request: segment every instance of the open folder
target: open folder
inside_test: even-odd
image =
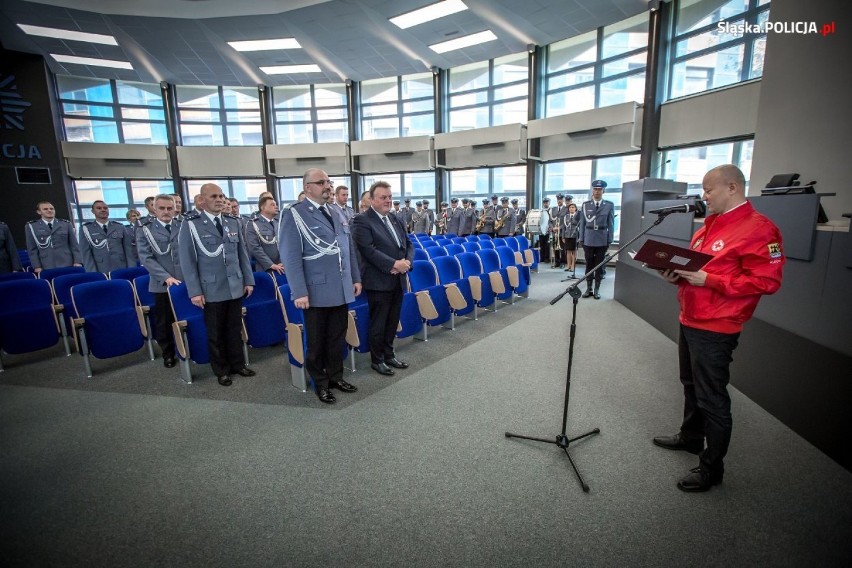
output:
[[[713,258],[712,255],[650,239],[645,242],[638,252],[631,256],[637,261],[645,263],[648,267],[657,270],[672,270],[677,269],[689,271],[697,271]]]

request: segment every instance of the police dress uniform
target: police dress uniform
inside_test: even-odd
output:
[[[223,214],[218,215],[220,231],[212,215],[206,212],[192,213],[180,224],[179,241],[179,262],[190,298],[203,295],[205,300],[204,317],[208,335],[208,348],[213,372],[224,386],[231,384],[228,376],[244,368],[241,334],[242,326],[242,298],[245,293],[245,286],[254,286],[254,278],[246,249],[243,241],[239,217]]]
[[[106,274],[116,269],[136,266],[132,241],[128,236],[124,225],[115,221],[109,221],[104,225],[96,221],[87,221],[81,226],[79,246],[85,269],[89,272],[100,272]]]
[[[503,223],[501,227],[495,231],[498,237],[506,237],[512,235],[513,227],[513,209],[507,205],[501,205],[497,209],[497,219],[502,219]],[[508,198],[503,198],[502,203],[508,204]]]
[[[600,269],[593,274],[589,274],[588,271],[602,262],[606,256],[607,250],[614,238],[614,204],[610,201],[602,199],[599,203],[592,200],[584,202],[580,209],[580,224],[578,238],[583,247],[585,258],[587,288],[584,297],[589,297],[593,294],[592,289],[592,281],[594,278],[594,296],[599,299],[599,291],[602,274]]]
[[[413,233],[427,233],[427,229],[429,228],[429,218],[425,211],[427,210],[421,208],[420,210],[415,210],[411,220]]]
[[[550,214],[549,229],[552,231],[559,227],[560,233],[560,241],[562,240],[561,229],[564,217],[567,213],[567,205],[556,205],[550,209]],[[557,258],[556,268],[563,267],[566,261],[565,248],[562,242],[560,242],[560,251],[556,252]],[[558,194],[557,199],[562,198],[562,194]]]
[[[265,271],[270,270],[273,264],[280,264],[280,256],[277,235],[280,221],[275,217],[271,220],[262,215],[258,215],[247,224],[245,231],[245,239],[248,255],[254,258],[258,266]]]
[[[78,244],[70,222],[63,219],[55,218],[50,222],[40,219],[28,222],[25,228],[26,242],[30,261],[34,269],[47,269],[71,266],[75,264],[82,264]]]
[[[515,219],[512,233],[511,234],[515,235],[519,235],[523,233],[525,227],[526,217],[526,211],[527,210],[515,207],[518,203],[517,200],[513,200],[512,203],[515,215]]]
[[[407,199],[405,201],[405,206],[401,208],[402,214],[402,218],[403,224],[407,233],[413,232],[413,228],[412,219],[414,210],[409,204],[411,200]]]
[[[21,271],[22,267],[17,249],[10,229],[6,223],[0,221],[0,273],[7,273],[15,271]]]
[[[488,200],[483,200],[483,209],[479,218],[484,218],[484,223],[482,227],[479,231],[479,234],[484,234],[494,237],[494,225],[497,218],[497,206],[489,204]]]
[[[461,226],[461,222],[464,215],[462,210],[457,205],[458,201],[455,199],[453,206],[447,211],[447,218],[446,233],[456,235],[460,235]]]

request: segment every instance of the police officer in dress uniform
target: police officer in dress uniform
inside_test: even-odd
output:
[[[343,350],[348,321],[348,305],[361,291],[361,277],[355,249],[352,243],[350,229],[324,207],[326,196],[330,193],[332,185],[325,171],[311,168],[302,176],[306,199],[283,212],[279,236],[280,255],[287,274],[295,307],[303,310],[307,340],[306,372],[313,378],[319,400],[329,405],[337,401],[330,389],[335,388],[344,392],[355,392],[357,388],[342,379],[343,369]]]
[[[479,232],[479,234],[485,234],[494,237],[494,225],[497,218],[497,206],[498,196],[494,194],[491,198],[491,202],[489,203],[488,199],[483,199],[483,208],[478,219],[485,220]]]
[[[412,215],[411,221],[413,233],[427,233],[429,218],[423,208],[423,202],[419,201],[415,203],[416,209]]]
[[[405,205],[401,209],[403,217],[402,220],[407,233],[412,233],[413,231],[412,217],[415,210],[410,206],[411,200],[408,196],[404,200]]]
[[[431,235],[435,227],[435,223],[436,219],[435,212],[429,208],[429,201],[425,199],[422,201],[423,209],[423,213],[426,217],[426,229],[424,232]]]
[[[498,219],[501,219],[503,222],[502,226],[495,232],[498,237],[503,237],[512,236],[514,229],[514,211],[509,205],[509,198],[505,196],[501,198],[501,205],[498,209]]]
[[[21,271],[22,267],[17,249],[10,229],[6,223],[0,221],[0,273],[7,273],[15,271]]]
[[[105,202],[98,200],[93,203],[91,210],[95,216],[95,220],[84,222],[80,230],[80,251],[86,271],[108,273],[119,268],[136,267],[136,261],[133,248],[133,241],[123,224],[109,220],[109,208]]]
[[[463,207],[462,214],[462,219],[460,224],[458,236],[464,237],[473,234],[477,218],[473,199],[462,198]]]
[[[265,271],[273,271],[279,274],[284,274],[284,268],[281,262],[277,237],[279,225],[278,212],[278,207],[273,197],[261,197],[259,214],[246,225],[245,239],[248,255],[254,258],[258,266]]]
[[[446,233],[456,235],[460,235],[461,223],[463,217],[463,213],[459,206],[459,200],[456,196],[451,199],[451,206],[447,213],[447,220]]]
[[[180,269],[178,247],[178,237],[181,218],[176,216],[175,200],[171,195],[162,194],[155,197],[154,203],[155,219],[143,218],[136,229],[136,242],[140,260],[150,275],[148,290],[154,297],[153,318],[155,325],[155,338],[162,351],[163,363],[166,368],[173,368],[177,362],[172,325],[174,318],[167,292],[169,286],[180,284],[183,277]]]
[[[551,244],[556,237],[558,230],[561,234],[561,227],[564,217],[567,212],[567,208],[564,202],[565,198],[563,193],[556,194],[557,205],[550,209],[549,230],[551,234]],[[560,241],[560,247],[562,250],[555,252],[557,256],[554,268],[559,268],[564,266],[565,262],[565,252]],[[560,233],[560,240],[562,239]]]
[[[518,205],[519,203],[518,199],[511,199],[511,204],[514,210],[515,218],[514,230],[512,234],[517,236],[523,233],[525,228],[526,214],[525,209],[520,209]]]
[[[351,224],[352,219],[356,213],[354,209],[348,204],[349,198],[349,187],[341,185],[335,189],[334,198],[330,208],[332,210],[342,217],[342,218],[347,224]]]
[[[242,319],[242,298],[251,294],[254,286],[253,274],[243,239],[239,218],[222,213],[226,200],[219,185],[208,183],[201,187],[200,212],[188,216],[181,224],[179,236],[179,262],[192,303],[203,310],[212,369],[220,385],[231,386],[233,373],[248,377],[257,374],[244,364],[241,339]]]
[[[610,201],[602,199],[607,183],[602,180],[593,180],[592,185],[592,199],[583,203],[580,212],[580,223],[578,243],[583,247],[585,258],[587,288],[582,297],[587,298],[594,295],[595,299],[601,299],[599,291],[602,274],[599,268],[594,274],[589,274],[588,271],[603,261],[608,249],[614,238],[614,204]],[[592,282],[594,278],[594,291],[592,291]]]
[[[55,210],[51,202],[43,201],[37,204],[37,211],[41,219],[28,222],[25,228],[26,241],[29,258],[35,273],[39,273],[44,269],[72,266],[83,266],[76,237],[69,221],[55,217]]]

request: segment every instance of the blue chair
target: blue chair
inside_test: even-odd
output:
[[[483,273],[481,261],[475,253],[471,252],[466,252],[456,256],[462,270],[463,277],[467,279],[470,284],[472,296],[476,301],[478,306],[488,311],[496,311],[496,298],[489,279],[488,275]]]
[[[137,304],[141,307],[143,314],[147,317],[149,329],[153,331],[148,336],[149,345],[153,343],[153,332],[156,328],[156,321],[153,310],[155,300],[153,294],[148,290],[151,276],[147,273],[132,280],[134,291],[136,296]]]
[[[506,270],[509,284],[515,294],[525,298],[529,296],[529,275],[524,273],[524,266],[518,263],[514,251],[507,246],[501,246],[496,249],[500,262],[501,268]]]
[[[138,266],[134,267],[122,268],[114,270],[109,273],[109,279],[114,280],[127,280],[131,281],[140,276],[148,274],[147,269],[143,266]]]
[[[520,249],[519,243],[517,239],[515,237],[509,236],[511,237],[506,237],[503,239],[505,242],[506,246],[508,246],[514,251],[519,251]]]
[[[486,234],[480,234],[479,237],[479,241],[488,240],[492,240],[490,236]]]
[[[414,255],[413,260],[421,260],[428,261],[429,259],[429,254],[424,250],[426,249],[415,248],[414,251]]]
[[[444,235],[444,238],[452,240],[459,237],[457,236],[459,235],[452,233],[447,233]]]
[[[278,292],[274,278],[265,271],[254,272],[255,286],[251,295],[243,299],[244,319],[248,345],[254,348],[265,347],[285,342],[286,337],[286,326],[282,309],[278,297]]]
[[[491,241],[494,245],[496,247],[503,246],[507,246],[507,245],[504,238],[496,238]]]
[[[445,289],[450,306],[453,311],[454,316],[465,316],[472,312],[472,319],[477,320],[476,302],[473,297],[469,281],[463,275],[461,267],[457,259],[453,256],[434,258],[433,263],[436,270],[439,282]]]
[[[4,282],[18,280],[30,280],[35,279],[35,274],[31,272],[12,272],[8,273],[0,274],[0,282]]]
[[[538,271],[539,255],[539,249],[532,249],[529,241],[524,235],[517,235],[515,238],[519,246],[519,251],[523,254],[524,264],[530,266],[531,270],[536,272]]]
[[[400,322],[397,330],[396,337],[402,339],[402,338],[413,337],[418,340],[427,341],[427,334],[426,327],[420,313],[415,293],[406,291],[403,295],[400,317]]]
[[[488,249],[492,250],[496,248],[495,243],[491,240],[480,240],[479,244],[480,248],[480,250],[484,250]]]
[[[275,272],[274,271],[270,273],[275,281],[275,286],[277,290],[281,285],[288,284],[288,280],[287,279],[286,274]]]
[[[13,354],[23,354],[48,348],[56,345],[61,336],[59,320],[56,312],[51,288],[48,282],[33,279],[23,280],[0,282],[0,372],[3,371],[2,353]],[[66,343],[66,355],[69,354]]]
[[[498,254],[496,250],[484,249],[476,253],[479,257],[482,264],[483,273],[487,274],[493,290],[497,299],[507,303],[512,303],[514,298],[513,291],[509,284],[508,271],[501,267]]]
[[[479,241],[479,237],[476,235],[469,235],[465,237],[465,240],[469,242],[477,242]]]
[[[449,322],[449,329],[454,329],[454,319],[445,288],[440,284],[433,263],[425,261],[414,261],[411,269],[408,273],[409,285],[416,298],[421,316],[429,326],[438,326]]]
[[[419,241],[414,237],[409,237],[409,239],[412,243],[414,249],[421,249],[423,248]]]
[[[475,242],[471,241],[467,242],[462,245],[465,251],[468,252],[475,252],[481,250],[481,246],[480,246],[479,242]]]
[[[451,239],[453,244],[457,244],[460,245],[467,241],[467,239],[463,237],[455,237]]]
[[[426,241],[421,241],[423,248],[437,247],[441,246],[438,243],[433,240],[428,240]]]
[[[453,256],[461,253],[465,251],[464,247],[460,244],[449,244],[444,247],[449,256]]]
[[[68,267],[63,267],[48,269],[44,269],[38,273],[38,278],[44,280],[51,281],[56,277],[69,274],[84,273],[85,269],[81,266],[70,266]]]
[[[27,249],[18,249],[17,251],[22,268],[27,272],[31,272],[32,266],[30,258]]]
[[[346,337],[346,342],[349,347],[350,370],[356,372],[356,353],[364,354],[370,352],[369,337],[369,329],[370,321],[369,306],[366,298],[366,294],[362,293],[349,305],[348,317],[349,318]]]
[[[75,314],[74,327],[87,378],[92,378],[90,356],[100,359],[105,359],[125,355],[137,351],[142,348],[150,334],[140,307],[137,303],[131,282],[127,280],[107,281],[105,280],[78,284],[71,288],[71,296]],[[149,350],[149,358],[153,360],[153,352]]]
[[[433,240],[436,242],[442,247],[452,242],[451,240],[447,238],[442,236],[443,237],[437,237]]]
[[[446,250],[442,247],[430,247],[424,250],[429,256],[430,260],[439,257],[447,256],[448,254]]]
[[[61,324],[63,331],[63,340],[67,344],[70,331],[73,330],[73,321],[74,316],[72,306],[71,288],[76,285],[85,283],[94,282],[105,281],[107,278],[105,274],[98,272],[76,272],[55,277],[50,283],[53,290],[57,312],[61,314]]]

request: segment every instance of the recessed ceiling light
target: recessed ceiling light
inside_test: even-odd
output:
[[[295,38],[281,38],[279,39],[251,40],[249,41],[235,41],[227,42],[231,47],[238,51],[244,52],[270,50],[297,49],[302,47]]]
[[[73,56],[68,55],[50,54],[57,62],[84,65],[97,66],[132,70],[133,68],[129,62],[123,61]]]
[[[411,11],[389,19],[390,22],[402,29],[405,29],[468,9],[466,5],[460,0],[442,0],[442,1]]]
[[[118,45],[113,36],[75,31],[20,24],[17,24],[19,28],[29,35],[39,36],[59,39],[63,39],[108,45]]]
[[[319,66],[315,64],[306,64],[302,65],[296,65],[274,66],[260,67],[261,71],[268,75],[283,74],[308,73],[318,73],[322,72]]]
[[[482,32],[456,38],[452,40],[430,45],[429,48],[438,53],[443,53],[495,40],[498,38],[490,29]]]

